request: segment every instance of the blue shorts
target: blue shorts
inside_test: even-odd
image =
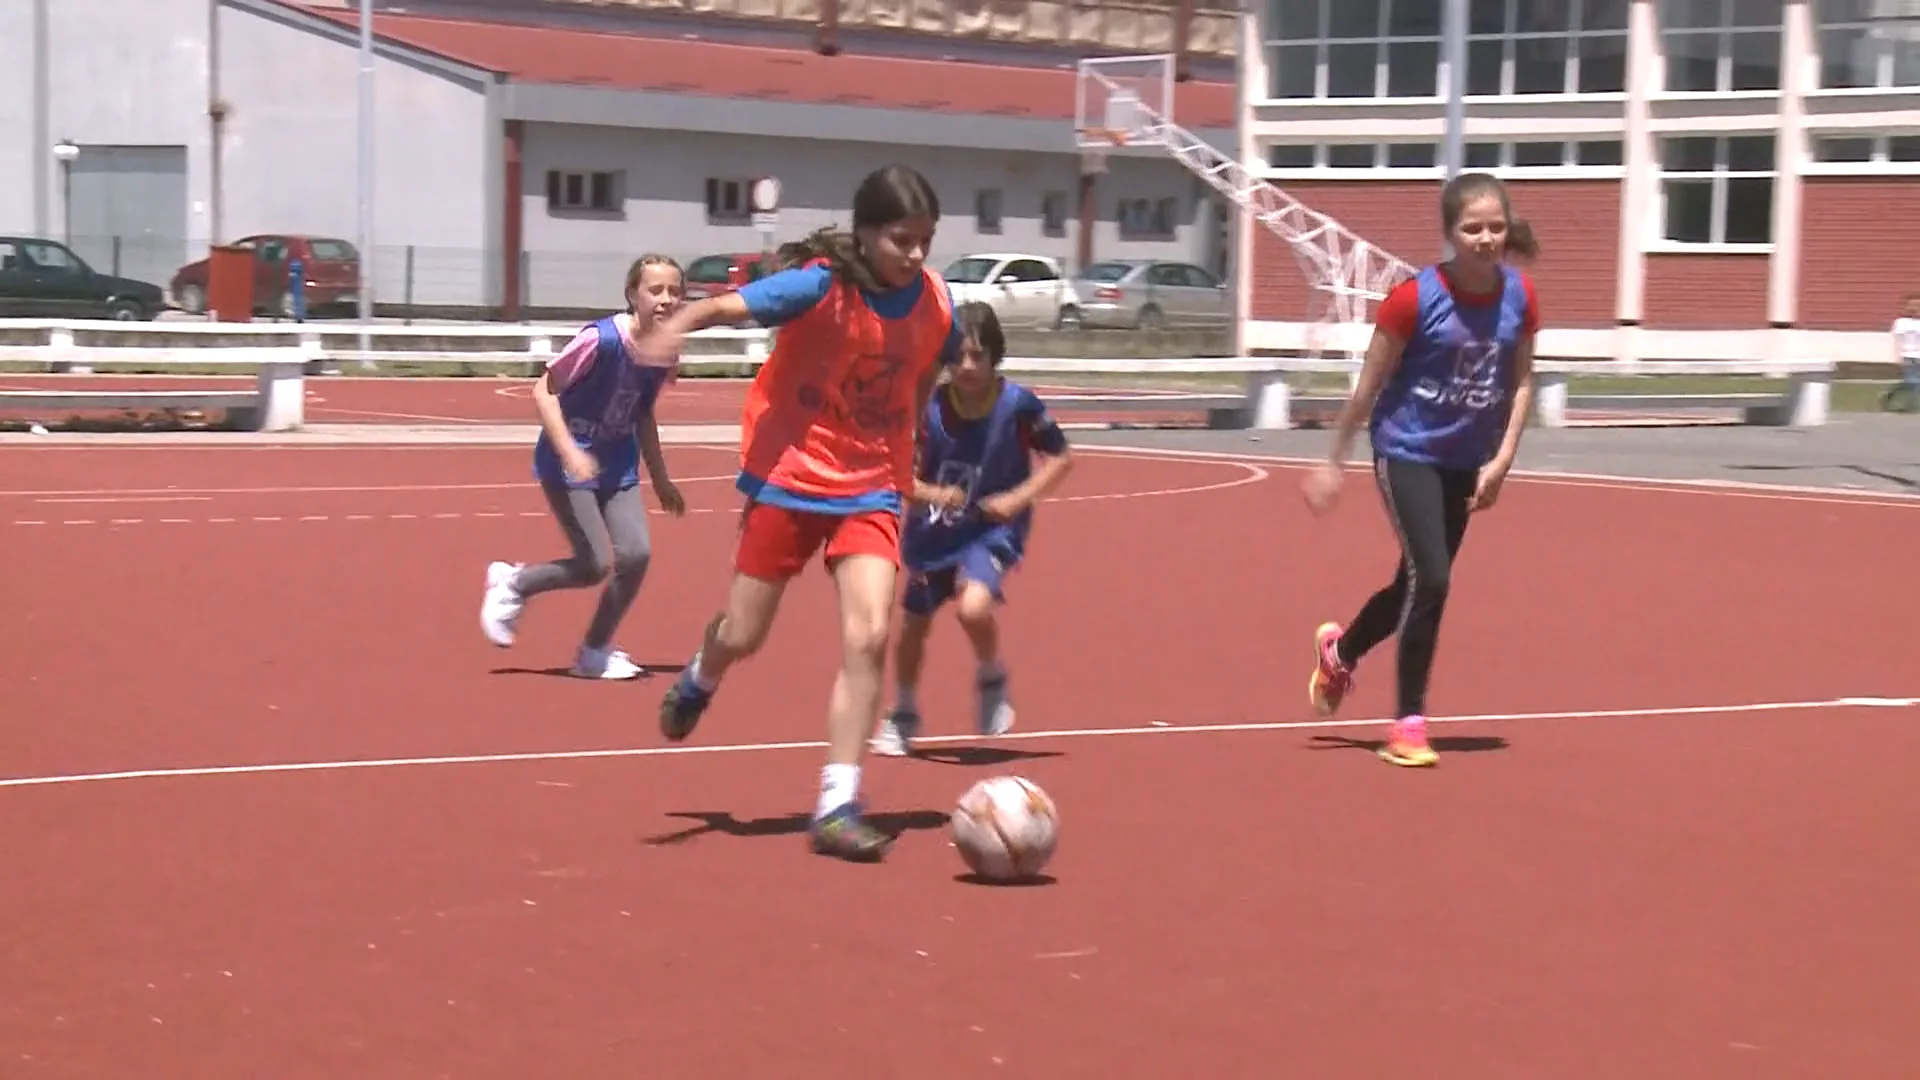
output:
[[[957,594],[962,581],[975,582],[987,588],[996,602],[1005,602],[1002,587],[1004,576],[1018,564],[1018,557],[982,544],[975,544],[963,550],[956,563],[938,570],[909,573],[903,608],[913,615],[930,615]]]

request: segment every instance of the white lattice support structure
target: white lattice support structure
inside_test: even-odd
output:
[[[1106,154],[1126,147],[1152,147],[1164,150],[1288,245],[1315,296],[1310,321],[1323,328],[1334,324],[1366,322],[1371,304],[1380,301],[1393,286],[1414,273],[1414,267],[1360,237],[1334,219],[1308,207],[1252,173],[1231,155],[1221,152],[1173,122],[1173,56],[1166,54],[1086,59],[1078,65],[1076,137],[1083,154]]]

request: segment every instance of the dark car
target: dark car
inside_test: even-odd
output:
[[[359,255],[352,243],[335,238],[289,234],[260,234],[236,240],[230,246],[251,250],[254,256],[253,301],[255,313],[294,316],[290,270],[293,261],[301,262],[304,302],[308,312],[357,308],[360,278]],[[209,262],[203,258],[178,268],[168,290],[180,309],[197,314],[206,312]]]
[[[25,318],[74,318],[136,321],[152,319],[166,308],[163,290],[155,284],[96,272],[66,245],[50,240],[25,237],[0,236],[0,317]]]

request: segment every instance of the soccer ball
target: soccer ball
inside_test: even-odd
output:
[[[992,882],[1016,882],[1036,878],[1054,854],[1058,841],[1059,816],[1053,800],[1037,785],[1019,776],[990,777],[975,784],[961,797],[951,816],[951,839],[969,868],[978,876]]]

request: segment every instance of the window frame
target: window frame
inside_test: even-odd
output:
[[[1778,134],[1771,132],[1678,131],[1661,133],[1656,142],[1656,207],[1645,225],[1644,250],[1650,254],[1770,254],[1775,248],[1772,216],[1778,204],[1780,181],[1778,166]],[[1763,242],[1738,242],[1725,240],[1728,220],[1730,180],[1765,179],[1770,182],[1768,205],[1768,238]],[[1670,183],[1699,184],[1702,180],[1710,182],[1708,239],[1701,241],[1672,239],[1667,234]],[[1667,143],[1683,139],[1706,139],[1713,143],[1713,164],[1710,170],[1684,169],[1669,170],[1666,166]],[[1732,139],[1763,139],[1774,141],[1768,167],[1764,170],[1732,169],[1729,162]]]

